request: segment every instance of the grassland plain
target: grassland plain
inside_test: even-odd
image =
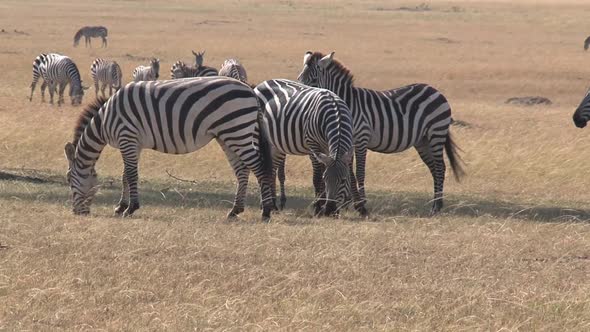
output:
[[[581,48],[590,31],[587,1],[428,1],[430,11],[417,12],[397,9],[416,7],[420,2],[362,1],[5,1],[0,2],[0,167],[0,171],[16,176],[0,182],[0,330],[467,330],[590,330],[590,211],[588,131],[575,129],[570,116],[590,84],[590,55]],[[28,101],[32,59],[41,52],[54,51],[67,54],[77,62],[87,85],[90,81],[89,66],[98,55],[119,61],[128,83],[133,68],[152,56],[161,58],[163,78],[175,60],[191,61],[190,49],[207,50],[205,64],[219,66],[226,57],[236,56],[243,62],[253,83],[272,78],[296,78],[305,50],[336,51],[336,57],[351,69],[359,86],[383,89],[424,81],[441,89],[451,102],[454,117],[471,125],[451,129],[464,152],[468,175],[459,185],[448,176],[446,209],[439,217],[427,218],[433,182],[413,150],[396,155],[369,154],[367,186],[372,216],[364,221],[347,211],[339,220],[310,218],[308,207],[312,199],[308,158],[288,158],[289,208],[266,225],[258,221],[256,185],[252,182],[247,210],[238,222],[225,222],[235,183],[223,154],[214,143],[197,153],[177,157],[144,151],[140,167],[142,210],[126,221],[111,216],[119,194],[122,165],[118,152],[107,147],[97,167],[103,185],[90,217],[73,217],[68,201],[63,146],[70,139],[79,108],[41,105],[39,91]],[[79,26],[101,23],[109,28],[109,49],[72,47],[72,37]],[[554,101],[550,106],[520,107],[503,104],[508,97],[542,95]],[[165,170],[196,183],[179,182],[170,177]],[[86,102],[95,94],[89,89]]]

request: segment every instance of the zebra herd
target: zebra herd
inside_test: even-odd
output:
[[[90,67],[97,100],[85,108],[78,121],[73,140],[64,147],[69,166],[67,177],[76,214],[88,214],[97,186],[95,164],[106,144],[120,150],[124,164],[121,198],[115,209],[116,215],[129,216],[139,208],[138,179],[137,165],[141,149],[151,149],[169,154],[184,154],[196,151],[215,139],[222,148],[235,174],[238,184],[229,217],[235,217],[244,210],[244,201],[250,172],[254,173],[260,186],[262,215],[267,220],[273,211],[284,208],[287,200],[285,192],[285,163],[287,155],[308,155],[312,163],[315,195],[314,210],[315,215],[334,215],[350,203],[362,217],[369,214],[365,189],[366,154],[368,150],[383,153],[396,153],[414,147],[430,171],[434,182],[434,197],[430,213],[437,214],[443,208],[443,188],[446,169],[443,155],[445,151],[457,180],[463,175],[462,163],[450,133],[451,109],[447,100],[438,90],[426,84],[415,84],[385,91],[378,91],[356,87],[351,72],[342,64],[333,58],[334,52],[324,55],[318,52],[304,53],[302,69],[297,81],[282,79],[267,80],[255,86],[248,84],[246,69],[235,59],[227,59],[219,70],[203,65],[204,52],[192,52],[196,61],[192,66],[179,61],[171,66],[171,80],[159,80],[160,59],[153,58],[149,66],[139,66],[133,72],[133,81],[123,87],[121,67],[114,61],[97,58]],[[73,104],[80,104],[84,88],[76,64],[67,56],[51,53],[38,55],[33,64],[33,80],[30,100],[39,77],[43,78],[42,95],[47,84],[53,99],[53,90],[59,84],[61,104],[65,85],[69,84]],[[276,197],[276,180],[278,176],[280,191],[278,207]],[[104,95],[108,85],[110,99]],[[100,82],[102,98],[98,93]]]

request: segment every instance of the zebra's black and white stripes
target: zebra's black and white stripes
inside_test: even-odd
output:
[[[100,37],[102,40],[102,47],[107,47],[107,43],[108,29],[103,26],[85,26],[77,31],[74,37],[74,47],[77,47],[82,36],[85,37],[85,47],[91,46],[91,38],[96,38]]]
[[[246,71],[244,67],[238,60],[234,59],[227,59],[223,63],[219,72],[219,76],[224,76],[231,77],[235,79],[239,80],[247,84],[248,79]]]
[[[326,56],[318,52],[307,52],[304,57],[304,66],[299,78],[302,83],[328,89],[339,95],[351,109],[354,122],[366,121],[370,129],[370,138],[367,149],[382,153],[396,153],[414,146],[431,173],[434,181],[434,198],[431,213],[437,213],[443,206],[443,188],[446,169],[442,151],[446,151],[452,169],[458,179],[463,173],[459,156],[449,131],[451,120],[451,109],[445,97],[436,89],[426,84],[415,84],[387,91],[380,91],[358,88],[353,85],[353,77],[348,69],[333,59],[333,52]],[[357,177],[361,196],[364,197],[364,174],[358,171],[359,162],[364,169],[365,158],[357,154]]]
[[[260,132],[262,117],[258,99],[250,87],[238,81],[223,77],[131,83],[122,88],[107,101],[101,100],[88,107],[78,121],[73,142],[65,145],[65,153],[69,162],[68,179],[71,189],[75,214],[88,214],[97,183],[94,166],[106,144],[121,150],[124,164],[122,196],[114,212],[128,216],[140,207],[137,187],[138,175],[137,168],[141,149],[151,149],[170,154],[184,154],[198,150],[214,139],[221,145],[238,179],[238,187],[233,207],[228,216],[234,216],[243,211],[249,171],[254,172],[260,184],[264,218],[269,218],[272,205],[272,194],[270,186],[271,162],[270,149]]]
[[[122,73],[121,69],[118,63],[114,61],[111,61],[100,58],[94,60],[91,66],[91,76],[94,82],[96,96],[98,96],[99,82],[101,83],[101,88],[102,96],[105,97],[105,90],[108,85],[109,88],[109,96],[111,96],[113,92],[112,90],[115,89],[115,92],[121,87]]]
[[[177,61],[171,68],[171,78],[175,79],[193,77],[198,77],[219,76],[218,71],[214,68],[203,65],[204,56],[205,52],[199,52],[191,51],[195,57],[195,66],[190,66],[181,61]]]
[[[159,59],[153,58],[150,63],[150,66],[145,66],[141,65],[135,68],[132,74],[133,81],[137,82],[142,81],[153,81],[159,79],[159,70],[160,66]]]
[[[44,98],[44,88],[48,85],[50,96],[50,103],[53,103],[53,97],[58,88],[58,106],[64,102],[63,94],[67,85],[70,86],[69,94],[71,98],[72,105],[77,105],[81,104],[84,92],[88,88],[83,87],[80,73],[75,63],[69,57],[53,53],[49,54],[41,54],[34,60],[33,67],[33,81],[31,85],[31,93],[30,100],[32,100],[32,95],[39,77],[43,78],[44,82],[41,87],[43,100]]]
[[[330,215],[338,210],[337,201],[341,204],[350,196],[350,187],[349,168],[352,156],[353,138],[351,113],[347,105],[335,94],[327,90],[309,87],[290,80],[269,80],[259,84],[254,90],[259,98],[264,109],[265,132],[273,147],[273,183],[275,176],[275,168],[281,164],[287,154],[298,155],[309,155],[314,167],[313,181],[316,192],[316,214],[323,208],[325,214]],[[326,204],[322,205],[325,198]]]

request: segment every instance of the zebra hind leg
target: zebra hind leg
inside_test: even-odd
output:
[[[427,141],[416,148],[421,158],[429,169],[433,178],[434,188],[434,193],[433,202],[430,214],[433,215],[437,214],[443,207],[443,190],[446,168],[443,157],[443,143],[434,143]]]
[[[129,207],[129,185],[126,174],[125,169],[124,169],[122,177],[122,186],[123,184],[122,190],[121,197],[116,207],[115,208],[114,213],[118,216],[122,215],[125,210]]]
[[[325,166],[321,162],[317,161],[313,155],[310,155],[310,159],[312,163],[313,173],[313,183],[315,194],[315,202],[313,203],[314,211],[314,216],[317,216],[321,214],[323,208],[326,203],[325,196],[325,186],[323,180],[323,174],[325,170]]]
[[[351,177],[355,177],[355,181],[351,181],[351,185],[353,186],[353,193],[358,190],[358,200],[355,199],[354,206],[355,210],[363,217],[368,217],[369,213],[366,207],[365,179],[366,159],[367,150],[366,148],[366,144],[355,147],[355,156],[354,161],[356,164],[356,173],[351,170]]]
[[[45,102],[45,91],[48,85],[46,81],[43,81],[43,82],[40,88],[41,92],[41,101],[44,102]],[[31,92],[31,98],[32,100],[32,96],[33,92]]]
[[[244,202],[247,191],[248,181],[250,171],[249,170],[236,152],[232,151],[232,149],[224,144],[221,140],[217,139],[218,142],[222,148],[227,158],[230,165],[234,171],[234,173],[238,182],[232,210],[228,213],[227,218],[234,218],[244,211],[245,202]]]
[[[287,199],[286,195],[285,186],[285,179],[286,181],[285,170],[286,157],[284,154],[282,158],[279,162],[277,168],[277,172],[279,183],[280,194],[279,207],[280,210],[283,210],[286,204]]]

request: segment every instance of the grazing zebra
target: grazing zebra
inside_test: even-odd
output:
[[[108,85],[109,88],[109,96],[111,96],[113,92],[113,87],[115,90],[115,92],[121,87],[122,73],[121,69],[118,63],[114,61],[111,61],[100,58],[94,60],[91,66],[91,76],[94,82],[95,88],[95,93],[98,98],[99,81],[102,83],[101,88],[102,96],[105,97],[105,90]]]
[[[44,101],[44,90],[45,86],[49,86],[50,102],[52,105],[54,94],[59,86],[58,106],[64,102],[63,95],[66,87],[69,83],[70,87],[69,93],[72,105],[77,105],[81,104],[84,92],[88,87],[83,86],[80,74],[76,65],[69,57],[53,53],[48,54],[42,54],[36,58],[33,64],[33,81],[31,85],[31,93],[30,100],[32,100],[32,95],[40,74],[45,82],[41,85],[42,98]]]
[[[244,67],[238,60],[234,59],[227,59],[223,63],[219,72],[219,76],[225,76],[234,78],[248,84],[247,81],[248,80],[246,71]]]
[[[107,41],[108,31],[106,27],[102,26],[85,26],[77,31],[74,37],[74,47],[77,47],[82,36],[86,37],[85,38],[85,47],[91,46],[91,38],[96,38],[100,37],[102,40],[102,47],[107,47]]]
[[[46,67],[46,61],[47,57],[58,57],[62,55],[55,53],[49,53],[47,54],[43,53],[37,56],[33,62],[33,77],[32,82],[30,86],[31,88],[31,92],[29,100],[32,101],[33,92],[40,77],[43,78],[43,82],[40,88],[41,92],[42,100],[43,103],[45,101],[45,97],[44,93],[48,83],[44,78],[44,74]]]
[[[434,197],[431,213],[435,214],[443,208],[443,188],[446,170],[443,154],[445,150],[457,181],[464,174],[456,146],[451,137],[449,130],[451,119],[451,109],[445,97],[437,89],[425,84],[415,84],[387,91],[378,91],[355,87],[353,83],[353,77],[349,70],[333,58],[334,52],[326,56],[318,52],[307,52],[304,57],[304,66],[298,80],[306,84],[328,89],[339,95],[351,109],[354,122],[365,121],[369,124],[370,138],[367,148],[373,151],[383,153],[396,153],[414,146],[424,163],[428,166],[434,180]],[[366,151],[356,151],[357,176],[361,197],[365,198],[364,187],[364,168]]]
[[[334,214],[339,208],[335,202],[343,203],[350,195],[350,182],[349,169],[353,152],[353,142],[352,115],[347,105],[335,94],[328,90],[309,87],[290,80],[279,79],[265,81],[256,86],[254,90],[265,110],[264,115],[265,130],[268,140],[273,144],[273,186],[273,198],[275,193],[275,175],[277,166],[282,163],[287,154],[298,155],[309,155],[314,167],[313,181],[316,196],[315,213]]]
[[[191,77],[196,77],[219,76],[218,71],[214,68],[203,65],[203,62],[205,51],[197,53],[195,51],[191,51],[195,57],[195,66],[190,66],[181,61],[174,63],[171,69],[171,78],[175,79]]]
[[[159,79],[159,59],[153,58],[151,62],[150,66],[145,66],[141,65],[135,68],[132,75],[134,82],[145,81],[153,81]]]
[[[123,87],[108,100],[102,99],[87,107],[80,117],[74,135],[73,142],[65,144],[65,152],[69,165],[67,177],[72,193],[74,214],[88,214],[97,185],[95,165],[103,149],[107,144],[121,151],[124,165],[122,196],[114,212],[118,215],[129,216],[139,208],[138,181],[138,160],[141,149],[150,149],[169,154],[184,154],[196,151],[215,139],[222,147],[238,179],[238,185],[233,207],[228,216],[234,217],[244,210],[244,202],[250,170],[254,172],[260,185],[263,208],[263,218],[269,218],[273,200],[269,181],[272,169],[270,147],[260,132],[262,115],[257,97],[249,86],[235,80],[223,77],[131,83]]]

